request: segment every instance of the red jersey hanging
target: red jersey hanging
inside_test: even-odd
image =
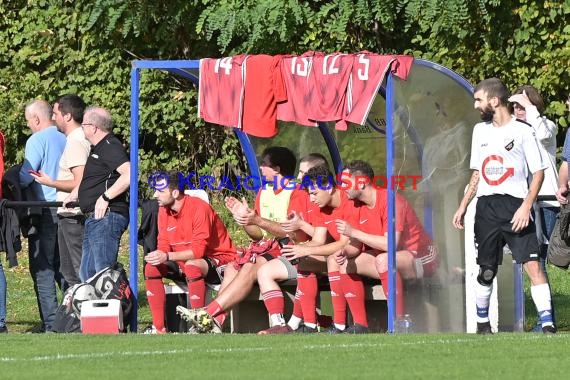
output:
[[[287,94],[287,101],[277,105],[277,119],[284,121],[294,122],[301,125],[308,126],[315,126],[318,124],[313,120],[309,120],[309,115],[310,100],[313,89],[309,87],[309,76],[312,66],[313,56],[314,52],[309,52],[299,56],[282,57],[281,64],[281,71],[286,88]]]
[[[246,65],[245,95],[243,105],[243,120],[242,118],[243,131],[254,136],[261,137],[274,137],[277,133],[277,103],[282,102],[287,100],[287,94],[281,71],[281,56],[257,55],[253,55],[248,57]]]
[[[198,116],[208,122],[233,127],[237,127],[241,128],[242,124],[243,101],[245,90],[245,75],[246,71],[245,63],[247,59],[247,55],[240,55],[232,57],[228,57],[217,59],[205,58],[200,60],[199,77],[199,93]]]
[[[356,55],[352,67],[350,79],[347,92],[347,112],[346,121],[362,125],[364,125],[376,95],[378,92],[385,75],[390,65],[396,59],[392,56],[380,55],[367,52],[363,52]]]
[[[347,126],[344,120],[347,111],[346,96],[348,84],[354,59],[354,55],[350,54],[337,53],[326,55],[319,53],[313,57],[313,67],[309,77],[309,88],[313,89],[312,95],[309,99],[310,104],[309,109],[309,119],[319,121],[337,121],[336,129],[341,130],[346,130]]]

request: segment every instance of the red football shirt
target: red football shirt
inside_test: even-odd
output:
[[[177,213],[164,207],[160,207],[158,218],[158,233],[157,248],[165,252],[177,252],[192,249],[195,258],[202,258],[206,256],[214,258],[219,265],[234,261],[236,254],[236,249],[223,222],[210,205],[199,198],[185,195],[181,209]]]
[[[243,131],[254,136],[261,137],[274,137],[277,133],[277,103],[282,102],[287,100],[287,94],[281,71],[281,56],[257,55],[248,56],[246,64],[245,95],[243,102],[243,117],[242,119]]]
[[[240,55],[232,57],[228,57],[217,59],[205,58],[200,60],[199,79],[199,94],[198,115],[208,122],[231,127],[242,127],[242,117],[245,87],[245,78],[246,68],[245,63],[247,59],[247,55]]]
[[[347,92],[347,115],[345,120],[357,124],[364,125],[369,112],[390,64],[396,59],[392,56],[381,55],[365,52],[356,54],[352,67],[350,79]]]
[[[431,238],[425,231],[420,221],[411,205],[404,196],[397,193],[395,195],[396,206],[395,213],[395,231],[401,233],[397,250],[408,250],[418,252],[432,244]],[[388,192],[384,189],[377,189],[376,203],[372,209],[364,205],[360,207],[360,213],[357,228],[367,233],[379,235],[384,235],[388,229]]]
[[[344,120],[347,112],[346,95],[355,55],[349,54],[336,53],[327,55],[320,53],[314,56],[313,60],[312,69],[309,76],[309,87],[313,89],[312,95],[309,99],[309,119],[319,121],[337,121],[336,129],[341,130],[346,130],[347,126]]]
[[[396,61],[392,62],[391,66],[391,70],[393,74],[401,79],[406,80],[408,76],[412,66],[414,60],[413,56],[401,55],[394,55]]]
[[[326,227],[328,232],[336,242],[340,239],[340,235],[336,227],[335,220],[338,219],[346,221],[352,225],[357,223],[359,212],[358,208],[353,201],[349,199],[344,191],[338,190],[340,197],[340,206],[335,208],[331,207],[325,207],[318,209],[320,211],[314,214],[314,219],[310,222],[316,227]]]
[[[314,52],[308,52],[299,57],[295,56],[283,57],[281,61],[281,71],[287,94],[287,101],[277,105],[277,119],[283,121],[295,122],[295,123],[306,126],[315,126],[318,124],[313,120],[309,120],[308,114],[310,105],[309,100],[312,95],[313,89],[309,87],[309,74],[311,70],[313,57]]]

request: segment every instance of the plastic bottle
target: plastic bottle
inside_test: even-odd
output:
[[[395,324],[397,334],[398,333],[405,334],[412,333],[413,331],[413,323],[409,314],[405,314],[404,316],[397,318]]]

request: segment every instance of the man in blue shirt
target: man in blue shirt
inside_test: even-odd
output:
[[[25,112],[25,118],[28,126],[32,132],[26,143],[25,152],[25,160],[20,172],[20,183],[23,189],[31,185],[38,200],[56,202],[56,188],[41,185],[35,181],[29,171],[48,175],[53,178],[57,176],[60,158],[66,143],[66,138],[52,123],[52,106],[44,100],[34,100],[26,105]],[[59,269],[59,258],[57,242],[57,220],[56,209],[43,208],[41,217],[36,233],[28,236],[29,250],[29,269],[32,277],[42,324],[40,331],[52,332],[55,314],[58,305],[56,283],[61,287],[65,285]]]

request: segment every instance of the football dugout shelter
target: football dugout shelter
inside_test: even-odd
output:
[[[376,175],[382,175],[389,179],[399,175],[405,178],[404,186],[387,186],[389,220],[395,220],[395,193],[399,192],[412,204],[425,229],[432,237],[439,256],[439,267],[434,275],[405,283],[406,312],[411,315],[414,332],[476,332],[474,287],[478,271],[473,231],[475,201],[471,202],[465,219],[466,231],[455,230],[451,222],[470,177],[469,161],[473,126],[479,121],[479,115],[473,108],[473,87],[466,79],[449,69],[427,60],[415,59],[406,80],[399,79],[388,70],[364,125],[349,124],[347,131],[334,130],[334,122],[319,122],[316,128],[278,121],[278,135],[271,138],[261,138],[249,135],[236,128],[232,128],[241,146],[250,174],[259,176],[259,155],[267,146],[288,146],[300,158],[315,151],[326,156],[337,172],[342,169],[343,162],[359,159],[370,162]],[[522,331],[524,318],[524,300],[521,264],[506,265],[512,261],[506,248],[505,259],[496,279],[490,310],[491,321],[494,331]],[[200,60],[134,60],[131,66],[131,138],[130,142],[131,184],[138,184],[139,174],[138,156],[139,142],[139,95],[141,70],[163,70],[189,80],[198,87]],[[138,186],[130,186],[130,282],[134,294],[138,297],[139,259],[137,236],[138,220]],[[389,282],[390,293],[387,297],[385,331],[396,332],[395,317],[395,267],[394,222],[388,226]],[[131,325],[132,331],[137,331],[137,314],[135,311]],[[141,173],[143,179],[151,173]]]

